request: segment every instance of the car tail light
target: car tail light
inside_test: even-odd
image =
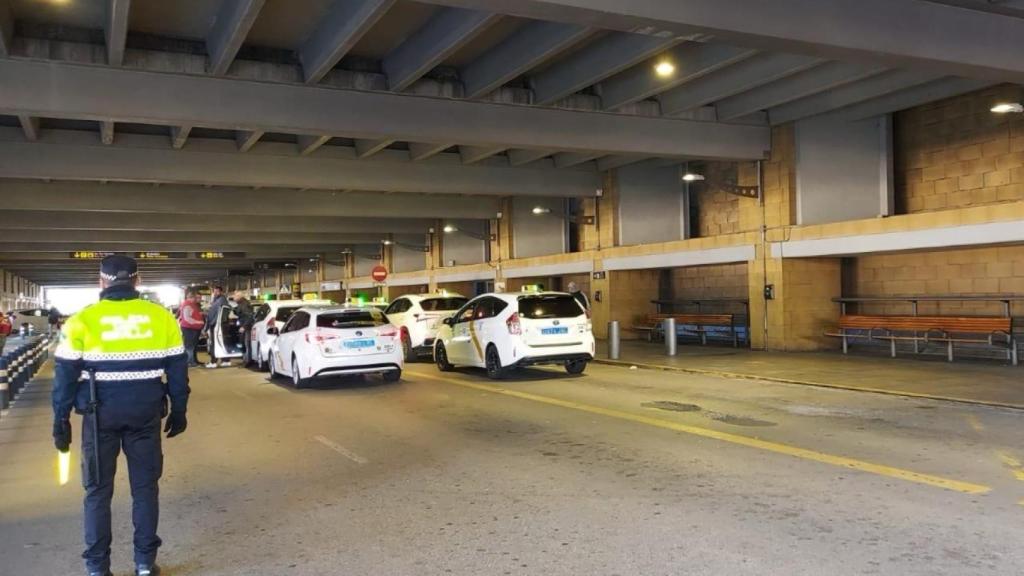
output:
[[[328,334],[318,331],[314,332],[305,332],[305,339],[308,344],[314,342],[318,343],[322,343],[339,338],[339,336],[335,335]]]
[[[510,335],[520,335],[522,331],[519,314],[515,312],[506,320],[506,324]]]
[[[392,325],[387,325],[378,329],[378,336],[388,338],[397,338],[399,333],[396,327]]]

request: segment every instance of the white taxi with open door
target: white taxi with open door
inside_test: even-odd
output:
[[[229,304],[221,307],[217,323],[211,334],[208,334],[207,343],[208,347],[212,346],[217,359],[221,361],[243,357],[244,351],[242,337],[240,330],[240,321],[233,306]]]
[[[294,312],[282,328],[270,328],[269,333],[278,336],[271,346],[270,361],[271,378],[278,375],[290,377],[296,388],[301,388],[316,378],[355,374],[378,373],[388,382],[399,381],[404,365],[398,330],[379,309],[370,307],[304,307]]]
[[[434,360],[440,370],[447,371],[458,365],[484,367],[491,379],[501,379],[512,369],[534,365],[562,365],[569,374],[581,374],[595,355],[595,345],[589,311],[585,310],[571,294],[557,292],[487,293],[472,299],[453,315],[443,320],[434,344]]]

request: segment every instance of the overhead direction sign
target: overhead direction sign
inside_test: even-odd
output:
[[[99,259],[118,254],[117,252],[94,251],[75,251],[69,253],[69,257],[73,259],[84,259],[88,260]]]
[[[195,253],[195,257],[201,259],[233,259],[244,258],[246,253],[244,252],[231,252],[209,251]]]
[[[188,252],[169,252],[147,251],[142,252],[137,252],[133,253],[133,257],[137,259],[144,259],[148,260],[161,259],[184,259],[188,257]]]

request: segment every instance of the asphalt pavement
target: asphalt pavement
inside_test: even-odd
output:
[[[1020,411],[777,383],[594,365],[580,378],[552,368],[528,370],[497,384],[475,369],[443,374],[427,363],[408,366],[401,382],[388,385],[373,377],[329,381],[301,392],[245,369],[194,370],[189,431],[165,443],[161,561],[168,576],[287,575],[823,575],[1014,575],[1024,568],[1024,438]],[[75,469],[70,485],[58,486],[50,434],[49,389],[45,370],[0,421],[0,572],[3,576],[80,574],[80,476]],[[127,477],[122,461],[115,500],[115,575],[130,575],[131,539]]]

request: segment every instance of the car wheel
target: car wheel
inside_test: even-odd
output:
[[[411,341],[407,333],[403,332],[401,338],[401,343],[405,362],[410,363],[414,362],[418,359],[416,354],[411,345]]]
[[[494,345],[489,345],[485,355],[485,363],[487,374],[490,379],[497,380],[504,378],[507,370],[502,367],[500,357],[496,348]]]
[[[566,372],[573,375],[577,375],[581,374],[585,371],[588,362],[585,360],[573,360],[565,363],[565,368]]]
[[[385,382],[396,382],[400,380],[402,375],[402,370],[392,370],[382,373],[382,377]]]
[[[272,381],[276,379],[281,375],[276,368],[274,358],[272,354],[270,354],[268,360],[269,379]]]
[[[261,349],[258,346],[255,350],[255,357],[256,366],[258,371],[262,372],[267,370],[267,363],[264,359]]]
[[[440,371],[445,372],[453,371],[454,367],[448,360],[444,343],[438,342],[435,347],[434,352],[434,359],[437,366]]]
[[[293,357],[292,362],[292,378],[293,386],[297,389],[303,388],[306,383],[305,379],[301,378],[301,373],[298,362],[297,363],[297,358]]]

